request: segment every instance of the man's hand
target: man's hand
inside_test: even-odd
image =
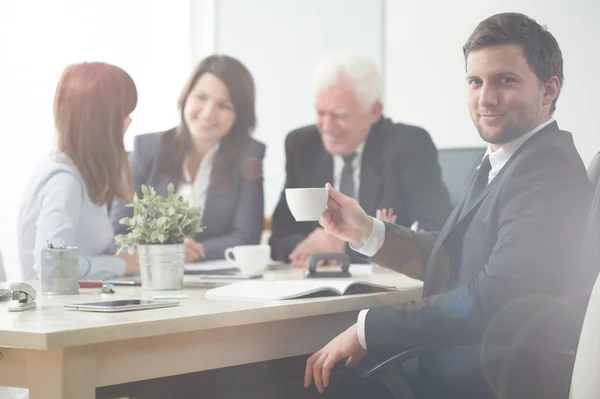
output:
[[[308,388],[311,386],[313,379],[320,394],[329,386],[330,382],[331,371],[337,362],[347,357],[346,367],[352,367],[356,365],[366,356],[367,352],[360,344],[358,337],[357,324],[354,324],[344,332],[336,337],[323,348],[311,356],[307,361],[305,371],[304,387]]]
[[[360,206],[357,201],[337,191],[330,184],[326,184],[329,193],[327,207],[319,221],[327,233],[345,242],[349,242],[357,246],[362,246],[373,230],[373,221]]]
[[[185,262],[196,262],[204,256],[204,248],[202,243],[196,243],[193,239],[189,238],[185,238],[184,242],[186,250]]]
[[[326,233],[322,228],[317,228],[304,240],[299,244],[296,247],[289,256],[290,261],[294,267],[302,267],[306,268],[308,265],[308,258],[316,253],[333,252],[345,252],[345,243],[331,235]]]
[[[378,209],[376,212],[376,218],[388,223],[395,224],[397,220],[397,215],[394,214],[393,209],[394,208],[381,208],[383,209]]]

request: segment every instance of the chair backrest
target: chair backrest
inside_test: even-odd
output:
[[[571,382],[570,399],[595,399],[600,398],[600,277],[598,277],[591,295],[586,312],[576,355]]]
[[[589,246],[588,251],[592,251],[596,257],[594,261],[600,261],[600,251],[598,250],[600,246],[600,151],[592,160],[587,170],[589,179],[594,187],[594,195],[591,206],[590,215],[589,215],[587,228],[588,232],[587,240],[586,244]]]
[[[475,147],[473,148],[450,148],[438,150],[438,159],[442,173],[442,178],[449,191],[452,205],[453,207],[461,200],[465,193],[467,188],[467,179],[477,163],[481,161],[486,151],[486,147]]]
[[[575,399],[585,399],[600,398],[600,274],[596,279],[588,304],[580,337],[572,376],[570,398]],[[594,187],[594,194],[588,219],[585,247],[586,262],[593,268],[600,269],[600,153],[598,153],[588,167],[588,176]]]
[[[588,172],[588,176],[591,183],[596,186],[599,183],[600,179],[600,152],[598,152],[595,156],[590,163],[587,170]]]

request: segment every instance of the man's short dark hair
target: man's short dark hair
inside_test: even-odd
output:
[[[551,76],[557,76],[562,86],[563,80],[563,60],[560,48],[554,36],[530,17],[519,13],[502,13],[491,16],[479,23],[463,47],[465,62],[470,53],[490,46],[509,44],[518,44],[522,46],[524,55],[528,63],[540,81],[545,83]],[[556,109],[557,96],[551,106],[551,113]]]

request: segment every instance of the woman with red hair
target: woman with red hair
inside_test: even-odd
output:
[[[98,279],[123,276],[138,270],[137,256],[125,253],[115,256],[114,232],[108,214],[108,206],[115,197],[130,201],[132,194],[131,172],[123,141],[123,136],[131,121],[130,115],[137,105],[137,90],[132,78],[123,70],[110,64],[95,62],[70,65],[64,71],[57,86],[54,103],[54,117],[57,134],[57,150],[38,167],[28,186],[18,219],[18,240],[21,271],[23,280],[38,278],[40,274],[41,251],[49,241],[55,246],[64,245],[77,247],[79,256],[79,278]]]

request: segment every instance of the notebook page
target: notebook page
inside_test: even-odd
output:
[[[340,295],[353,281],[348,280],[328,281],[318,280],[300,280],[246,281],[212,289],[207,291],[205,295],[208,297],[221,297],[240,298],[257,299],[276,300],[296,298],[320,291],[332,291]]]

